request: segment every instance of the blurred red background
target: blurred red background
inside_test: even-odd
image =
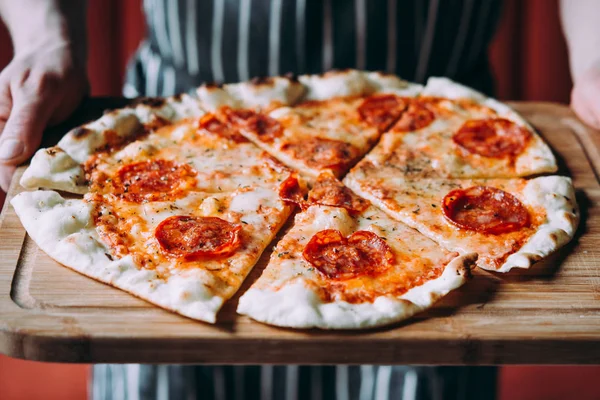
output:
[[[505,100],[550,101],[568,103],[572,83],[569,75],[567,52],[559,21],[557,0],[506,0],[504,12],[496,38],[490,50],[490,56],[497,81],[498,97]],[[89,73],[93,95],[120,95],[122,82],[127,61],[144,36],[145,30],[140,0],[91,0],[88,16],[89,36]],[[0,356],[0,398],[4,400],[23,399],[86,399],[89,366],[49,364],[22,361]],[[600,374],[600,367],[502,367],[500,381],[500,400],[600,399],[600,392],[595,381]],[[11,61],[12,51],[8,34],[0,23],[0,70]]]

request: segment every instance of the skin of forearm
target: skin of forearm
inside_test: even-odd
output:
[[[13,43],[15,54],[24,53],[45,46],[67,46],[72,51],[75,63],[85,66],[87,45],[86,22],[87,1],[83,0],[0,0],[0,14],[10,33]]]
[[[593,67],[600,68],[600,0],[560,0],[560,11],[562,23],[569,50],[569,57],[571,72],[574,81],[581,77],[585,71]]]

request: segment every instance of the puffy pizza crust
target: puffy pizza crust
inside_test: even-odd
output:
[[[430,77],[427,82],[421,93],[422,96],[444,97],[451,99],[458,99],[465,98],[474,100],[478,102],[483,102],[488,98],[483,94],[473,89],[455,82],[450,79],[442,77]]]
[[[20,185],[28,189],[45,188],[50,188],[78,194],[83,194],[87,192],[88,188],[85,181],[85,174],[81,165],[77,162],[62,149],[58,145],[50,148],[38,150],[33,157],[30,165],[24,172],[20,180]]]
[[[325,100],[336,97],[349,96],[360,96],[378,92],[386,92],[395,93],[402,96],[417,96],[424,86],[403,80],[395,75],[382,73],[348,69],[340,71],[332,71],[321,74],[302,75],[297,78],[287,77],[273,77],[257,79],[245,82],[221,85],[207,84],[200,86],[197,90],[198,97],[203,108],[209,111],[214,111],[223,106],[234,108],[263,108],[272,109],[278,106],[292,106],[302,101]]]
[[[363,96],[375,93],[392,93],[402,96],[417,96],[424,87],[418,84],[409,82],[402,79],[395,75],[378,72],[361,71],[353,69],[347,69],[347,70],[327,72],[323,74],[309,75],[302,75],[297,78],[306,87],[306,93],[301,101],[324,100],[336,97],[355,96]]]
[[[407,81],[400,78],[396,75],[375,71],[377,72],[363,72],[363,75],[368,85],[368,93],[374,93],[378,92],[385,93],[393,93],[399,96],[414,97],[420,94],[423,89],[423,85]]]
[[[507,272],[514,268],[529,268],[536,262],[551,254],[555,251],[569,242],[574,236],[579,223],[579,211],[571,178],[559,176],[547,176],[533,179],[528,182],[524,190],[523,194],[527,202],[546,211],[546,220],[524,246],[519,249],[516,253],[512,254],[500,268],[498,272]]]
[[[299,77],[299,81],[306,87],[306,94],[303,98],[302,101],[321,100],[325,100],[336,97],[353,96],[360,96],[367,95],[378,92],[387,93],[393,93],[403,96],[415,96],[419,94],[423,87],[421,85],[408,82],[395,75],[380,72],[358,71],[360,70],[347,69],[347,70],[327,72],[323,74],[307,75],[303,75]]]
[[[167,280],[160,279],[155,272],[138,268],[130,256],[119,259],[111,260],[108,247],[101,241],[93,226],[90,205],[82,200],[76,199],[67,200],[54,191],[21,192],[12,199],[11,203],[28,233],[40,248],[51,257],[62,264],[82,274],[121,289],[160,306],[188,317],[214,323],[217,313],[225,299],[211,293],[206,286],[201,271],[191,271],[185,276],[173,276]]]
[[[440,277],[413,288],[398,298],[379,296],[371,303],[354,304],[342,301],[337,301],[326,303],[321,300],[318,295],[300,279],[277,290],[250,288],[240,299],[237,312],[250,317],[258,321],[282,327],[299,328],[343,329],[362,329],[387,325],[407,319],[419,312],[426,310],[442,297],[461,286],[467,281],[469,274],[468,266],[474,261],[474,255],[459,256],[449,263]]]
[[[154,118],[159,117],[174,122],[187,118],[198,117],[204,114],[196,99],[184,94],[162,99],[146,99],[133,106],[108,112],[99,119],[72,130],[65,135],[55,147],[39,150],[33,157],[29,166],[22,176],[20,183],[24,188],[31,189],[44,188],[60,190],[72,193],[82,194],[87,192],[87,186],[84,179],[84,172],[81,166],[85,161],[99,149],[106,145],[111,135],[123,138],[135,135],[142,128],[142,124],[152,122]]]
[[[352,96],[358,96],[364,94],[367,87],[367,82],[364,75],[361,71],[349,69],[349,70],[327,72],[323,74],[307,75],[303,75],[299,77],[299,81],[306,87],[306,94],[303,99],[307,101],[314,100],[326,100],[333,97]]]
[[[198,99],[187,94],[180,94],[164,98],[155,98],[141,99],[134,103],[135,112],[141,122],[146,123],[151,122],[155,116],[157,116],[172,122],[176,122],[188,118],[196,118],[206,114],[199,104]]]
[[[231,84],[220,85],[208,84],[200,86],[197,90],[198,97],[203,108],[209,111],[214,111],[223,106],[228,106],[232,108],[265,108],[274,104],[283,105],[290,105],[294,103],[303,95],[305,88],[295,78],[278,76],[258,79],[254,79],[250,81]]]

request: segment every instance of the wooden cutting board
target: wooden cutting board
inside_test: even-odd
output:
[[[303,331],[280,329],[257,323],[236,314],[237,297],[226,303],[215,326],[190,320],[160,309],[120,291],[89,279],[56,263],[39,250],[26,234],[11,206],[5,206],[0,219],[0,352],[16,357],[36,360],[71,362],[217,363],[390,363],[415,364],[600,363],[600,187],[598,176],[600,169],[600,132],[591,131],[579,122],[567,107],[553,104],[535,103],[515,103],[515,107],[540,130],[557,154],[561,173],[573,176],[582,215],[582,223],[573,242],[553,256],[527,271],[518,271],[503,275],[477,271],[472,281],[440,302],[435,308],[406,322],[384,329],[345,332]],[[242,293],[259,275],[269,255],[267,250],[241,291]],[[7,199],[21,190],[14,182]]]

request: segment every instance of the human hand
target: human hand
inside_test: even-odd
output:
[[[88,91],[89,87],[84,67],[76,61],[71,45],[65,41],[52,41],[46,40],[28,48],[17,51],[12,61],[0,74],[0,187],[6,192],[16,166],[26,160],[35,152],[41,141],[43,131],[47,126],[61,122],[73,112]]]
[[[575,83],[571,95],[571,107],[580,119],[595,129],[600,129],[600,65],[596,65],[584,71],[580,76],[575,79]]]

